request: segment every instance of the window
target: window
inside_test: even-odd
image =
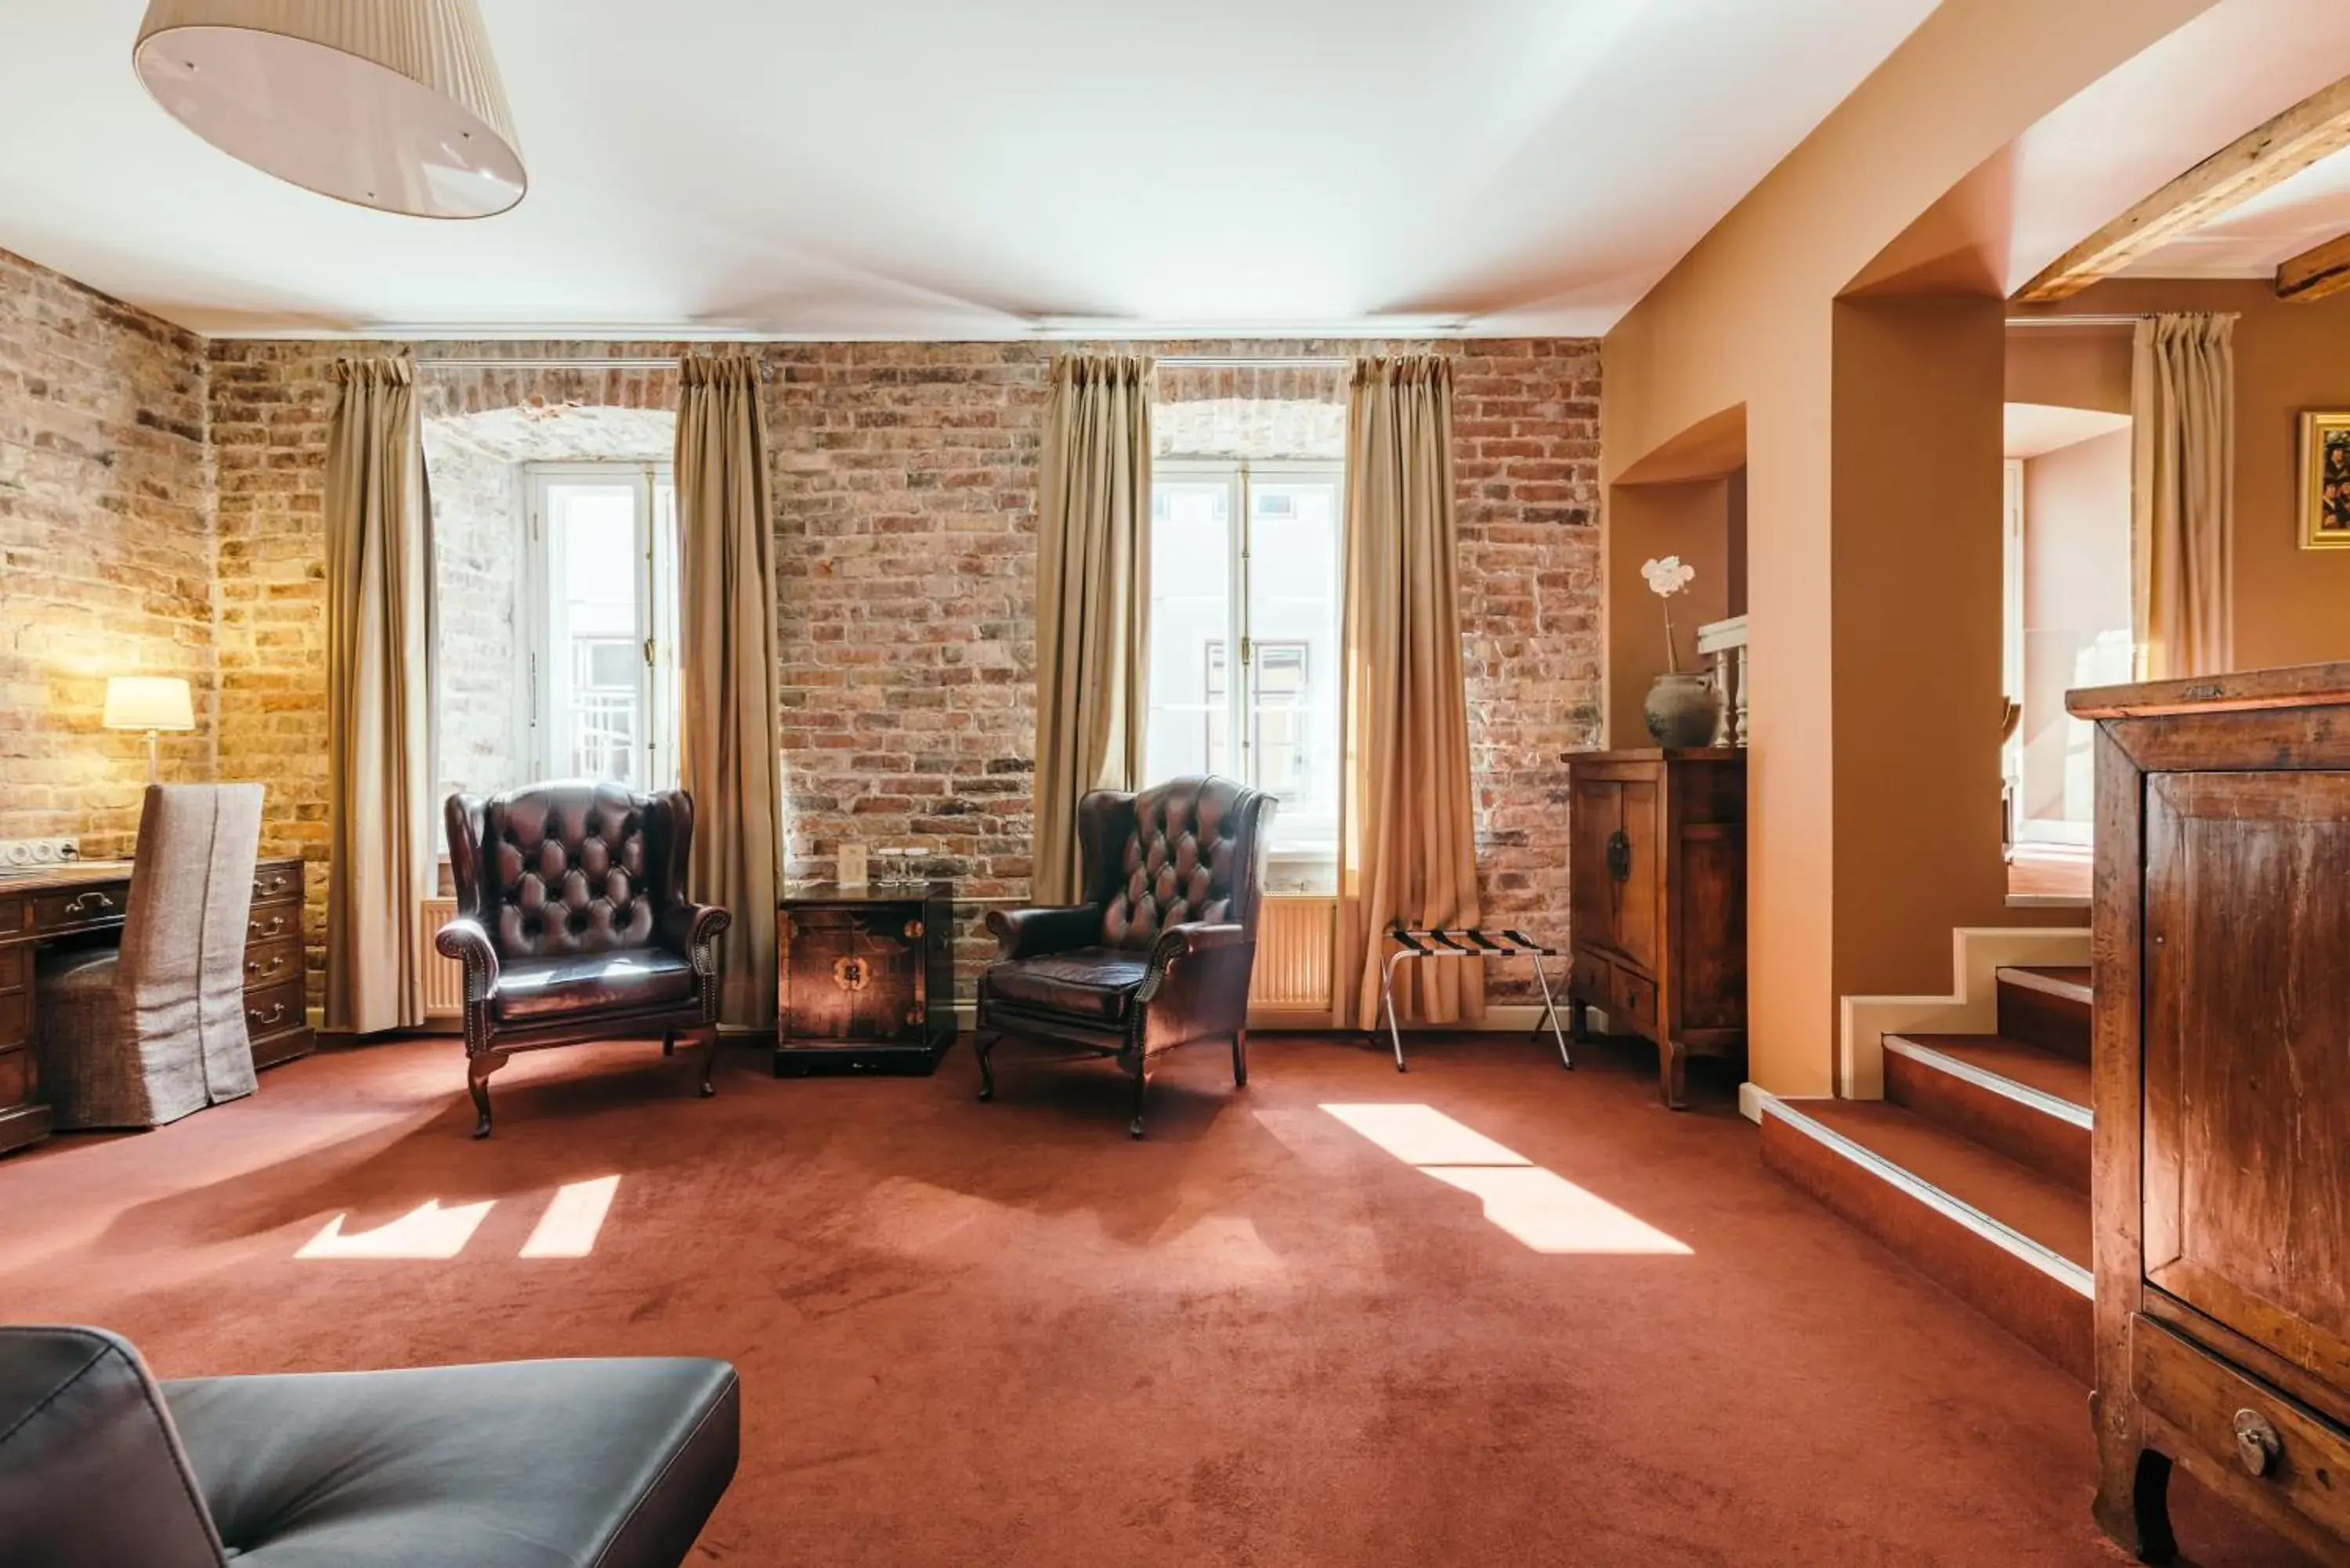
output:
[[[1163,461],[1156,465],[1152,513],[1149,704],[1145,738],[1148,778],[1157,780],[1194,773],[1222,773],[1264,789],[1281,802],[1273,826],[1273,857],[1314,881],[1334,886],[1341,762],[1337,702],[1340,548],[1343,517],[1339,463]]]
[[[532,465],[528,470],[530,569],[525,585],[534,763],[540,777],[590,777],[643,790],[672,787],[676,782],[676,574],[673,491],[667,465],[610,464]]]

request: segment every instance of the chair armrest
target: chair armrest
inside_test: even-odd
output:
[[[681,903],[664,912],[656,927],[655,939],[664,948],[689,961],[697,974],[706,977],[715,975],[717,963],[716,940],[732,924],[732,912],[721,906]]]
[[[461,917],[445,923],[435,935],[435,949],[442,956],[463,962],[468,1002],[484,1000],[495,992],[501,964],[494,945],[480,921],[469,917]]]
[[[1097,903],[1077,906],[989,910],[984,926],[999,940],[999,960],[1023,959],[1097,944],[1101,934],[1102,909]]]
[[[1184,922],[1164,929],[1153,947],[1137,1000],[1148,1002],[1159,992],[1169,975],[1181,961],[1194,954],[1243,946],[1253,940],[1239,923]]]

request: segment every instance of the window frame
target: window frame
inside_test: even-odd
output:
[[[1333,492],[1339,559],[1334,563],[1337,594],[1333,608],[1337,620],[1336,659],[1344,662],[1344,572],[1347,514],[1347,464],[1342,459],[1278,459],[1168,457],[1153,460],[1153,491],[1161,480],[1189,484],[1223,483],[1228,487],[1229,549],[1227,611],[1224,638],[1226,685],[1224,756],[1236,762],[1234,775],[1252,788],[1263,787],[1258,777],[1261,747],[1255,723],[1259,667],[1251,620],[1253,600],[1252,575],[1255,485],[1299,482],[1330,484]],[[1336,801],[1329,844],[1284,846],[1277,832],[1269,858],[1282,865],[1336,865],[1336,837],[1344,808],[1344,713],[1340,713],[1331,764],[1339,774],[1340,800]],[[1240,649],[1237,680],[1230,652]],[[1284,637],[1270,640],[1285,645],[1299,640]]]
[[[632,573],[638,626],[644,630],[636,687],[645,723],[643,777],[630,786],[648,793],[678,787],[678,569],[673,475],[670,462],[640,460],[531,462],[522,465],[526,529],[517,620],[528,732],[525,747],[535,777],[550,778],[568,750],[560,727],[558,693],[568,690],[568,673],[556,665],[554,590],[563,578],[563,544],[549,524],[551,490],[567,485],[594,485],[629,489],[633,510]]]

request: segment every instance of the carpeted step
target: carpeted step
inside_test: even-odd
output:
[[[2091,1144],[2090,1068],[2080,1061],[2003,1036],[1909,1034],[1884,1037],[1886,1098],[2083,1193],[2088,1192]]]
[[[1762,1096],[1762,1160],[2085,1384],[2093,1376],[2091,1232],[2087,1197],[1898,1104]]]
[[[1996,972],[1998,1033],[2007,1038],[2035,1045],[2085,1064],[2090,1058],[2092,992],[2090,969],[2074,966],[2001,967]]]

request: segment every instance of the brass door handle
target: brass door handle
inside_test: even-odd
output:
[[[2234,1414],[2233,1426],[2239,1459],[2244,1469],[2254,1478],[2266,1478],[2273,1471],[2282,1450],[2282,1442],[2272,1424],[2258,1411],[2244,1407]]]
[[[1631,871],[1631,844],[1627,835],[1620,829],[1611,834],[1606,844],[1606,858],[1608,870],[1614,879],[1620,882],[1628,880]]]

